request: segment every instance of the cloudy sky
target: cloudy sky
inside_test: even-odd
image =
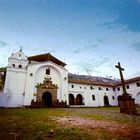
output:
[[[7,59],[11,53],[19,50],[21,45],[23,47],[23,51],[27,56],[49,52],[53,55],[68,64],[66,68],[70,71],[68,72],[98,76],[112,76],[117,78],[119,77],[118,70],[114,67],[117,62],[120,61],[125,70],[124,74],[126,78],[137,76],[140,76],[140,0],[0,0],[0,66],[2,67],[7,65]]]

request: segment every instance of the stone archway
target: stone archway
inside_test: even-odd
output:
[[[76,105],[82,105],[83,103],[83,98],[81,94],[78,94],[76,97]]]
[[[52,96],[50,92],[47,92],[43,93],[42,98],[42,102],[43,100],[44,107],[51,107],[52,103]]]
[[[36,101],[33,103],[31,104],[37,104],[43,107],[52,107],[57,106],[58,102],[57,95],[57,89],[58,89],[57,85],[53,84],[51,80],[51,78],[46,78],[45,76],[43,83],[38,83],[36,87],[37,89],[36,97]]]
[[[75,104],[74,101],[74,95],[73,94],[69,94],[69,105],[74,105]]]
[[[104,98],[104,106],[109,106],[109,101],[108,96],[105,95]]]

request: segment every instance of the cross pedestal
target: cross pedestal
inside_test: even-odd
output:
[[[121,80],[122,85],[123,89],[123,93],[119,101],[120,107],[120,113],[131,114],[133,115],[137,113],[134,100],[126,91],[124,80],[122,71],[124,71],[124,70],[121,66],[119,62],[118,61],[118,65],[114,66],[119,69]]]
[[[135,103],[133,98],[127,93],[128,94],[122,94],[122,97],[120,101],[120,113],[128,114],[132,114],[133,115],[137,113],[135,106]]]

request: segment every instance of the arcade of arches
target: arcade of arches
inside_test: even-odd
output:
[[[69,94],[69,105],[83,105],[83,96],[80,94],[79,93],[76,97],[76,99],[73,94]]]

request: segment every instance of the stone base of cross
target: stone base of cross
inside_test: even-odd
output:
[[[119,102],[120,106],[120,113],[128,114],[132,115],[136,115],[137,113],[135,106],[135,103],[133,98],[128,94],[122,94],[121,99]]]

